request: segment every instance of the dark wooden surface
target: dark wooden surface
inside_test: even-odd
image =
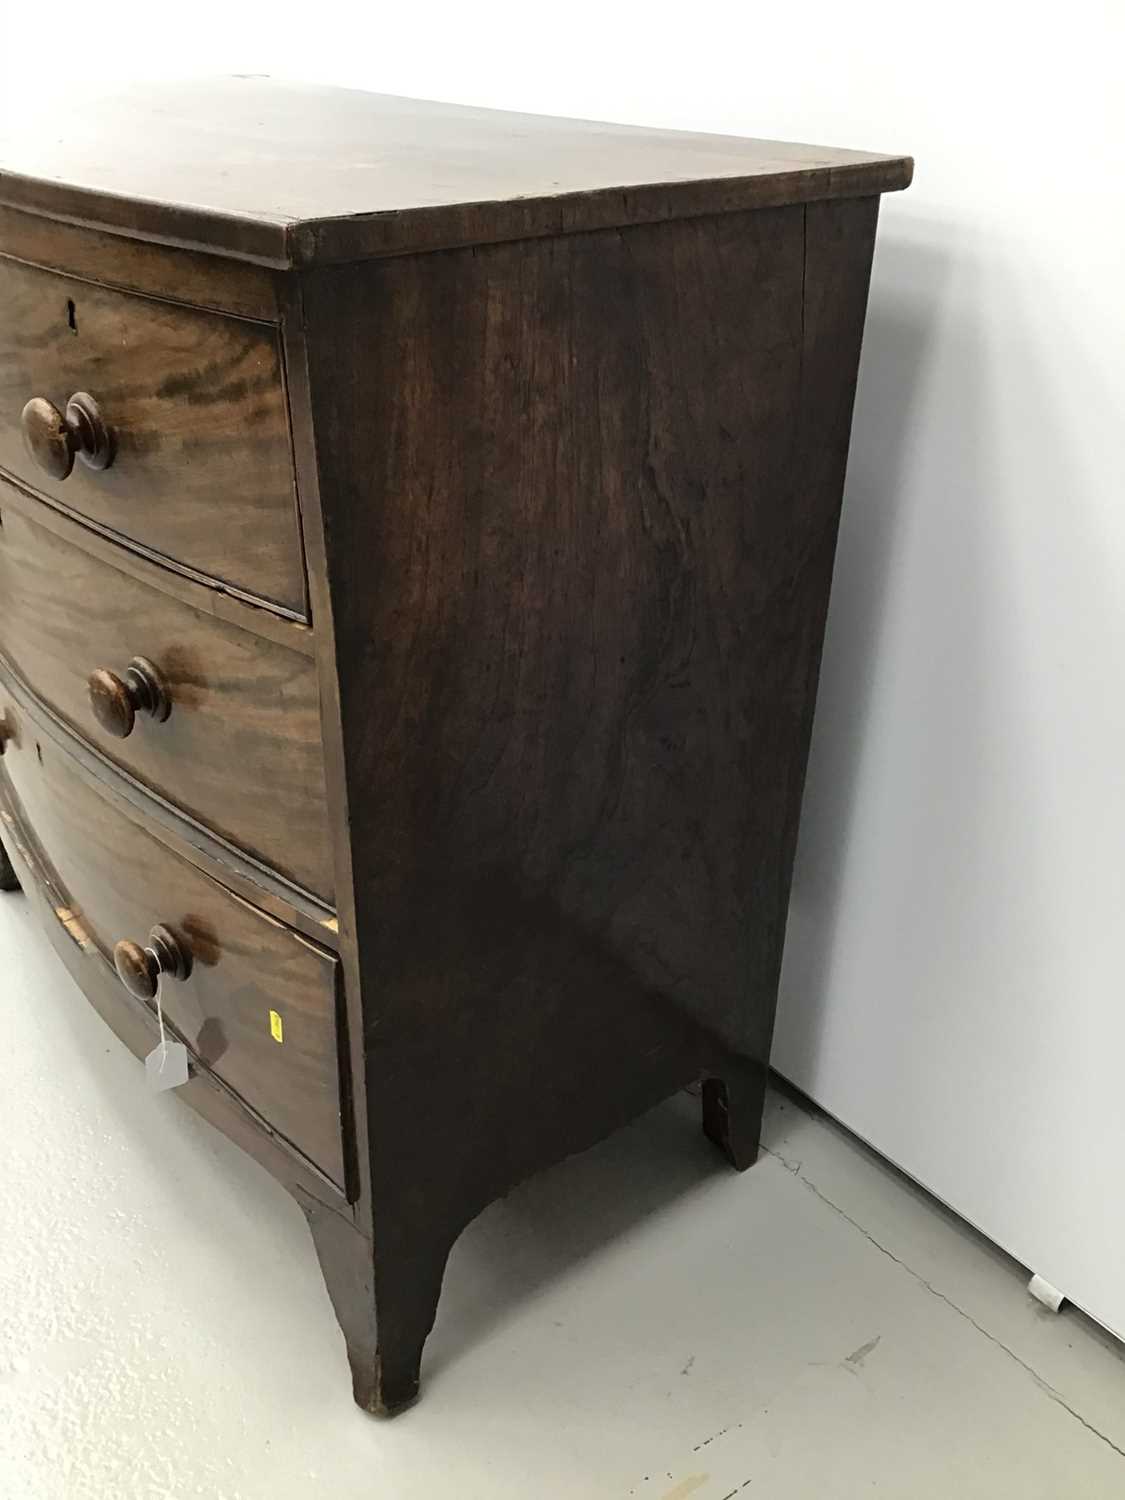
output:
[[[111,531],[44,502],[41,496],[14,479],[0,476],[0,503],[5,514],[15,511],[35,524],[152,588],[185,602],[196,612],[222,619],[248,633],[275,642],[310,659],[315,656],[313,631],[306,622],[290,619],[274,609],[224,589],[217,588],[203,576],[185,566],[157,557],[139,545],[123,546]]]
[[[27,841],[37,849],[65,902],[56,906],[56,919],[108,962],[119,939],[144,943],[155,923],[168,925],[192,956],[192,974],[186,982],[166,981],[161,992],[165,1013],[199,1060],[339,1187],[345,1186],[345,1151],[339,1070],[337,961],[333,955],[244,902],[176,856],[134,820],[133,809],[85,780],[45,726],[27,716],[0,678],[0,709],[16,727],[0,761],[0,777]],[[282,1016],[283,1040],[279,1045],[271,1035],[271,1010]]]
[[[158,1024],[153,1009],[136,1001],[125,991],[112,967],[79,923],[72,921],[65,893],[59,891],[25,830],[21,829],[0,768],[0,863],[14,866],[12,889],[21,888],[37,914],[47,938],[86,999],[116,1035],[138,1059],[143,1059],[159,1041]],[[209,1069],[193,1065],[188,1083],[177,1091],[177,1096],[235,1142],[295,1194],[308,1214],[312,1204],[351,1225],[354,1211],[339,1188],[271,1128],[268,1123]]]
[[[333,888],[315,667],[309,658],[207,615],[96,558],[5,506],[6,490],[0,486],[0,650],[38,694],[96,747],[205,825],[330,904]],[[92,712],[87,681],[99,667],[121,677],[132,657],[145,656],[157,667],[167,687],[172,712],[163,723],[141,713],[127,739],[108,733]]]
[[[1,669],[7,693],[15,700],[20,716],[40,721],[63,747],[80,774],[97,787],[109,787],[115,797],[130,806],[133,818],[147,828],[171,853],[193,865],[244,900],[340,955],[341,949],[339,920],[334,910],[277,875],[273,870],[223,841],[100,753],[91,743],[78,735],[5,664]]]
[[[411,1400],[447,1248],[466,1221],[524,1175],[589,1144],[691,1079],[704,1077],[707,1130],[741,1167],[754,1158],[841,493],[877,208],[873,197],[310,272],[305,307],[350,824],[359,977],[368,1038],[366,1085],[375,1252],[356,1241],[323,1253],[347,1286],[372,1286],[380,1337],[351,1334],[357,1398],[378,1410]]]
[[[41,217],[0,205],[0,241],[4,256],[110,287],[157,296],[169,301],[230,313],[266,322],[278,320],[278,275],[261,267],[208,254],[197,254]]]
[[[518,116],[243,79],[147,90],[85,110],[0,148],[0,415],[0,642],[20,673],[1,680],[0,833],[55,945],[94,1004],[139,1056],[151,1048],[155,1018],[112,974],[115,944],[138,991],[151,988],[150,931],[160,923],[191,952],[191,975],[162,985],[167,1014],[197,1056],[187,1097],[285,1182],[305,1211],[345,1340],[359,1404],[386,1413],[412,1401],[451,1243],[480,1210],[527,1175],[590,1145],[683,1085],[700,1080],[704,1131],[739,1169],[755,1157],[880,192],[908,184],[909,159]],[[13,418],[32,394],[63,408],[76,389],[91,392],[115,433],[114,465],[51,485],[26,459]],[[97,729],[85,685],[96,666],[121,675],[134,657],[149,658],[173,701],[166,723],[140,713],[125,740]],[[137,707],[110,682],[121,728]]]
[[[125,92],[85,91],[68,78],[66,96],[44,89],[37,117],[27,110],[0,134],[0,202],[89,225],[282,265],[297,265],[659,221],[691,215],[892,191],[909,185],[911,159],[814,146],[520,114],[257,78],[226,78],[177,84],[132,82]]]
[[[350,1104],[357,1143],[369,1140],[365,1081],[368,1035],[359,969],[349,790],[345,773],[335,641],[335,607],[326,560],[326,541],[317,456],[317,440],[310,397],[306,321],[301,278],[292,275],[284,280],[282,338],[290,400],[291,431],[301,503],[312,614],[316,621],[314,638],[320,685],[321,724],[331,842],[336,876],[336,946],[344,979],[344,1007],[347,1034],[345,1075],[351,1082]],[[355,1224],[369,1242],[373,1232],[370,1157],[367,1149],[357,1149],[354,1161],[356,1189]]]
[[[0,466],[52,501],[206,575],[299,614],[305,613],[305,584],[284,390],[275,328],[103,288],[0,258]],[[30,398],[44,397],[60,409],[79,390],[93,395],[113,433],[115,452],[111,467],[95,473],[77,461],[68,478],[54,481],[35,464],[25,448],[20,416]]]

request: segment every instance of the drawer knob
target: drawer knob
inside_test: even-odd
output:
[[[115,945],[113,957],[117,973],[125,988],[138,999],[149,1000],[155,998],[161,975],[182,981],[189,977],[191,970],[191,954],[167,927],[158,925],[150,933],[148,946],[144,947],[129,940],[122,940]]]
[[[88,468],[104,471],[111,464],[113,457],[113,439],[95,400],[85,392],[77,392],[69,400],[63,413],[46,398],[34,397],[26,403],[20,416],[27,451],[37,466],[53,479],[64,480],[71,473],[76,455]]]
[[[171,701],[164,681],[156,667],[144,657],[134,657],[122,678],[106,668],[97,668],[88,679],[89,698],[95,718],[104,731],[117,738],[126,739],[133,731],[137,713],[146,713],[159,722],[167,720],[171,712]]]

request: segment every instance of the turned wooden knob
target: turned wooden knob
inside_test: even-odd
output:
[[[137,998],[146,1001],[154,998],[162,975],[182,981],[189,977],[191,970],[191,954],[167,927],[155,926],[150,933],[148,946],[144,947],[130,940],[122,940],[115,945],[113,957],[117,974],[127,990]]]
[[[34,397],[22,408],[21,421],[26,448],[36,465],[53,479],[64,480],[71,473],[76,455],[90,469],[103,470],[111,464],[113,457],[113,439],[95,400],[85,392],[77,392],[71,397],[62,413],[45,397]]]
[[[97,668],[88,678],[88,690],[92,710],[99,725],[109,734],[117,738],[127,738],[133,731],[137,713],[144,712],[160,722],[166,721],[171,712],[171,703],[166,686],[157,668],[145,658],[137,657],[130,662],[123,678],[104,668]]]

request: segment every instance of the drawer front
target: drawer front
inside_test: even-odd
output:
[[[0,776],[24,837],[38,853],[58,889],[57,915],[74,939],[112,963],[114,945],[123,938],[144,944],[154,924],[166,925],[192,957],[192,969],[187,980],[164,979],[160,993],[165,1013],[199,1060],[337,1185],[345,1187],[338,1025],[338,962],[334,956],[242,900],[178,856],[136,821],[107,788],[92,784],[55,740],[22,712],[0,682],[0,710],[5,728]]]
[[[333,887],[315,665],[308,656],[208,615],[89,554],[7,505],[0,485],[0,649],[29,687],[89,742],[201,824],[331,904]],[[165,685],[170,712],[163,721],[140,711],[126,739],[107,732],[93,715],[88,688],[90,675],[100,667],[124,679],[129,663],[138,656],[151,662]]]
[[[168,559],[302,616],[306,613],[304,570],[277,329],[270,326],[107,289],[0,258],[0,466],[55,502]],[[49,477],[25,446],[21,415],[30,398],[42,397],[63,414],[72,395],[84,392],[92,396],[112,436],[112,462],[98,471],[77,458],[65,479]]]

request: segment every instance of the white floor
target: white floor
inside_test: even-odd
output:
[[[643,1500],[887,1496],[902,1500],[1100,1500],[1125,1496],[1125,1354],[1077,1313],[1049,1315],[1026,1297],[1025,1275],[833,1126],[774,1096],[762,1161],[741,1178],[723,1167],[697,1130],[695,1101],[683,1096],[493,1207],[458,1243],[425,1363],[423,1401],[390,1424],[353,1409],[343,1350],[299,1210],[276,1184],[172,1097],[146,1094],[140,1068],[82,1001],[17,897],[0,898],[0,1495],[5,1500],[120,1500],[197,1496],[213,1500],[509,1500]]]

